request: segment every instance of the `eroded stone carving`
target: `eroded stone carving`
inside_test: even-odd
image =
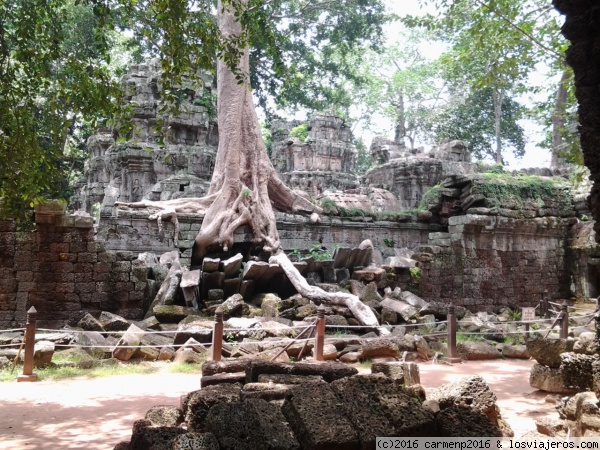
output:
[[[85,165],[85,180],[81,180],[79,193],[71,200],[75,208],[91,212],[94,205],[101,204],[108,216],[115,201],[136,202],[143,200],[167,200],[175,198],[203,196],[207,191],[212,173],[218,140],[217,128],[212,109],[213,81],[210,75],[202,73],[200,82],[191,82],[186,79],[180,89],[183,98],[178,113],[163,113],[162,87],[160,83],[160,67],[157,61],[152,61],[147,64],[134,65],[121,81],[126,90],[126,99],[132,108],[131,128],[130,133],[117,127],[114,131],[102,129],[90,137],[87,144],[90,156]]]

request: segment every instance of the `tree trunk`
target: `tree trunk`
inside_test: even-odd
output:
[[[559,164],[559,155],[562,148],[564,139],[563,134],[565,130],[566,119],[565,117],[567,98],[567,82],[569,78],[569,74],[568,71],[564,70],[560,81],[558,87],[554,110],[552,117],[552,151],[550,168],[557,168]]]
[[[243,84],[222,60],[218,61],[217,70],[219,146],[209,194],[216,197],[206,212],[202,227],[196,239],[196,255],[203,257],[209,249],[222,247],[226,251],[233,243],[233,232],[243,225],[250,226],[255,242],[264,246],[265,251],[275,253],[281,250],[273,208],[283,211],[310,213],[318,209],[307,200],[293,192],[278,179],[263,142],[250,88],[247,83],[249,79],[249,51],[247,47],[242,50],[237,76],[243,76]],[[219,0],[218,9],[218,21],[220,30],[224,39],[236,38],[241,32],[241,26],[230,7],[224,7]]]
[[[504,95],[503,90],[499,90],[493,89],[492,92],[494,108],[494,128],[496,144],[496,164],[503,164],[502,151],[501,128],[502,106]]]
[[[398,100],[396,106],[396,118],[395,131],[394,142],[401,142],[406,135],[405,114],[405,109],[403,93],[401,89],[398,96]]]

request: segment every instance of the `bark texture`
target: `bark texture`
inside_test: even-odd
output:
[[[567,17],[561,31],[564,36],[572,43],[566,54],[567,63],[573,68],[579,116],[581,145],[585,164],[590,170],[593,183],[589,199],[590,210],[595,220],[596,239],[600,241],[600,92],[600,2],[593,0],[553,0],[554,7]]]

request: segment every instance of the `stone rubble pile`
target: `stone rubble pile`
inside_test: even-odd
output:
[[[376,436],[488,436],[493,437],[512,436],[513,432],[500,415],[495,396],[481,377],[475,376],[441,387],[428,398],[417,380],[408,384],[404,378],[387,377],[384,373],[399,373],[397,363],[380,363],[378,373],[374,369],[371,374],[358,374],[356,369],[334,362],[317,364],[301,363],[289,364],[248,360],[206,362],[203,368],[203,388],[183,397],[181,409],[170,406],[155,407],[148,411],[144,419],[135,422],[131,440],[116,445],[115,450],[230,449],[248,448],[259,449],[290,449],[375,448]],[[222,383],[204,386],[204,380],[220,374]],[[226,374],[233,370],[240,375],[236,378],[226,378]],[[471,399],[470,405],[464,402],[464,398]]]

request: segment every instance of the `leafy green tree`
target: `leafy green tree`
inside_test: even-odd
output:
[[[112,109],[113,88],[105,64],[99,64],[97,56],[106,53],[107,43],[105,37],[95,32],[102,19],[90,7],[72,2],[58,2],[47,0],[14,0],[0,3],[0,212],[2,216],[20,217],[26,208],[39,200],[43,194],[56,195],[60,193],[63,174],[61,159],[69,131],[77,117],[85,115],[90,118]]]
[[[538,63],[543,62],[562,63],[563,57],[561,39],[551,5],[542,0],[432,0],[438,11],[437,16],[430,15],[423,18],[408,18],[404,21],[412,26],[422,26],[435,29],[446,35],[452,49],[445,58],[450,69],[447,74],[447,78],[463,89],[467,87],[474,90],[489,88],[494,106],[495,148],[497,162],[502,161],[502,109],[505,97],[512,97],[527,90],[525,82]],[[553,111],[548,111],[549,117]]]
[[[200,230],[195,240],[194,258],[199,260],[212,250],[227,251],[234,245],[234,231],[246,225],[253,235],[253,242],[263,251],[271,255],[270,261],[279,265],[300,294],[311,299],[347,306],[361,323],[377,327],[378,322],[373,312],[354,295],[345,293],[328,293],[317,287],[310,286],[293,265],[283,251],[277,230],[274,210],[310,214],[313,220],[317,220],[320,209],[282,183],[279,179],[268,156],[266,147],[261,137],[260,127],[248,83],[250,78],[250,61],[248,44],[253,41],[244,37],[250,22],[250,37],[255,23],[246,19],[246,14],[250,14],[255,3],[250,0],[242,0],[233,4],[219,0],[218,5],[218,24],[222,39],[226,42],[234,42],[239,55],[238,59],[229,59],[226,54],[221,54],[217,64],[218,122],[220,137],[213,175],[208,195],[201,198],[179,199],[160,202],[143,201],[130,204],[116,203],[117,206],[150,207],[161,210],[153,217],[159,220],[168,219],[177,223],[177,212],[203,212],[204,216]],[[269,32],[261,29],[264,34]]]
[[[312,0],[252,0],[247,4],[238,0],[226,0],[224,5],[234,7],[242,32],[224,36],[218,25],[215,0],[89,0],[57,2],[50,0],[11,0],[0,4],[0,192],[2,214],[16,216],[27,206],[40,200],[42,195],[56,195],[56,186],[64,176],[59,161],[78,123],[114,116],[119,102],[114,81],[124,67],[110,65],[111,46],[127,47],[135,59],[159,56],[164,72],[162,83],[167,107],[177,109],[182,76],[199,70],[214,70],[217,57],[232,69],[239,83],[245,82],[245,76],[254,81],[260,104],[267,106],[266,96],[275,93],[281,104],[319,107],[333,101],[334,96],[344,96],[335,89],[346,68],[344,58],[364,45],[376,45],[385,17],[381,0],[353,0],[341,3]],[[254,69],[248,73],[238,70],[237,64],[246,46],[252,48]],[[131,32],[132,38],[125,41],[115,33],[117,29]],[[326,76],[328,81],[321,84],[316,82],[319,76]],[[340,57],[334,60],[330,57],[334,52]]]
[[[440,142],[457,139],[467,142],[472,153],[477,159],[483,159],[489,157],[497,161],[497,152],[493,145],[497,138],[496,119],[495,121],[496,108],[490,88],[485,88],[480,90],[472,91],[466,99],[459,99],[455,97],[457,103],[441,112],[434,130],[437,141]],[[503,97],[502,114],[500,121],[500,136],[502,148],[510,148],[517,157],[523,156],[525,152],[525,142],[524,129],[517,123],[524,108],[509,97]]]
[[[214,0],[196,0],[189,2],[182,0],[117,0],[116,21],[132,31],[143,55],[160,57],[165,71],[166,92],[167,98],[175,88],[182,73],[192,73],[199,67],[214,71],[216,57],[225,55],[230,66],[239,58],[237,43],[249,44],[250,51],[250,83],[260,106],[271,119],[275,114],[275,109],[304,107],[313,110],[321,110],[335,106],[346,108],[353,102],[350,93],[342,88],[348,80],[359,83],[360,79],[352,69],[352,56],[369,48],[376,48],[381,44],[382,26],[389,18],[381,0],[349,0],[342,2],[331,2],[319,0],[251,0],[246,9],[240,9],[240,0],[229,0],[238,10],[243,30],[241,36],[223,40],[217,25]]]
[[[394,125],[394,141],[403,141],[406,137],[410,142],[410,147],[414,149],[415,141],[428,141],[431,136],[431,131],[438,109],[444,102],[445,85],[441,77],[439,62],[429,60],[423,56],[421,46],[428,40],[433,41],[434,37],[429,33],[409,31],[401,33],[399,42],[386,48],[381,52],[367,52],[359,57],[359,72],[367,82],[356,87],[358,103],[363,106],[361,119],[369,126],[378,115],[385,117]]]

